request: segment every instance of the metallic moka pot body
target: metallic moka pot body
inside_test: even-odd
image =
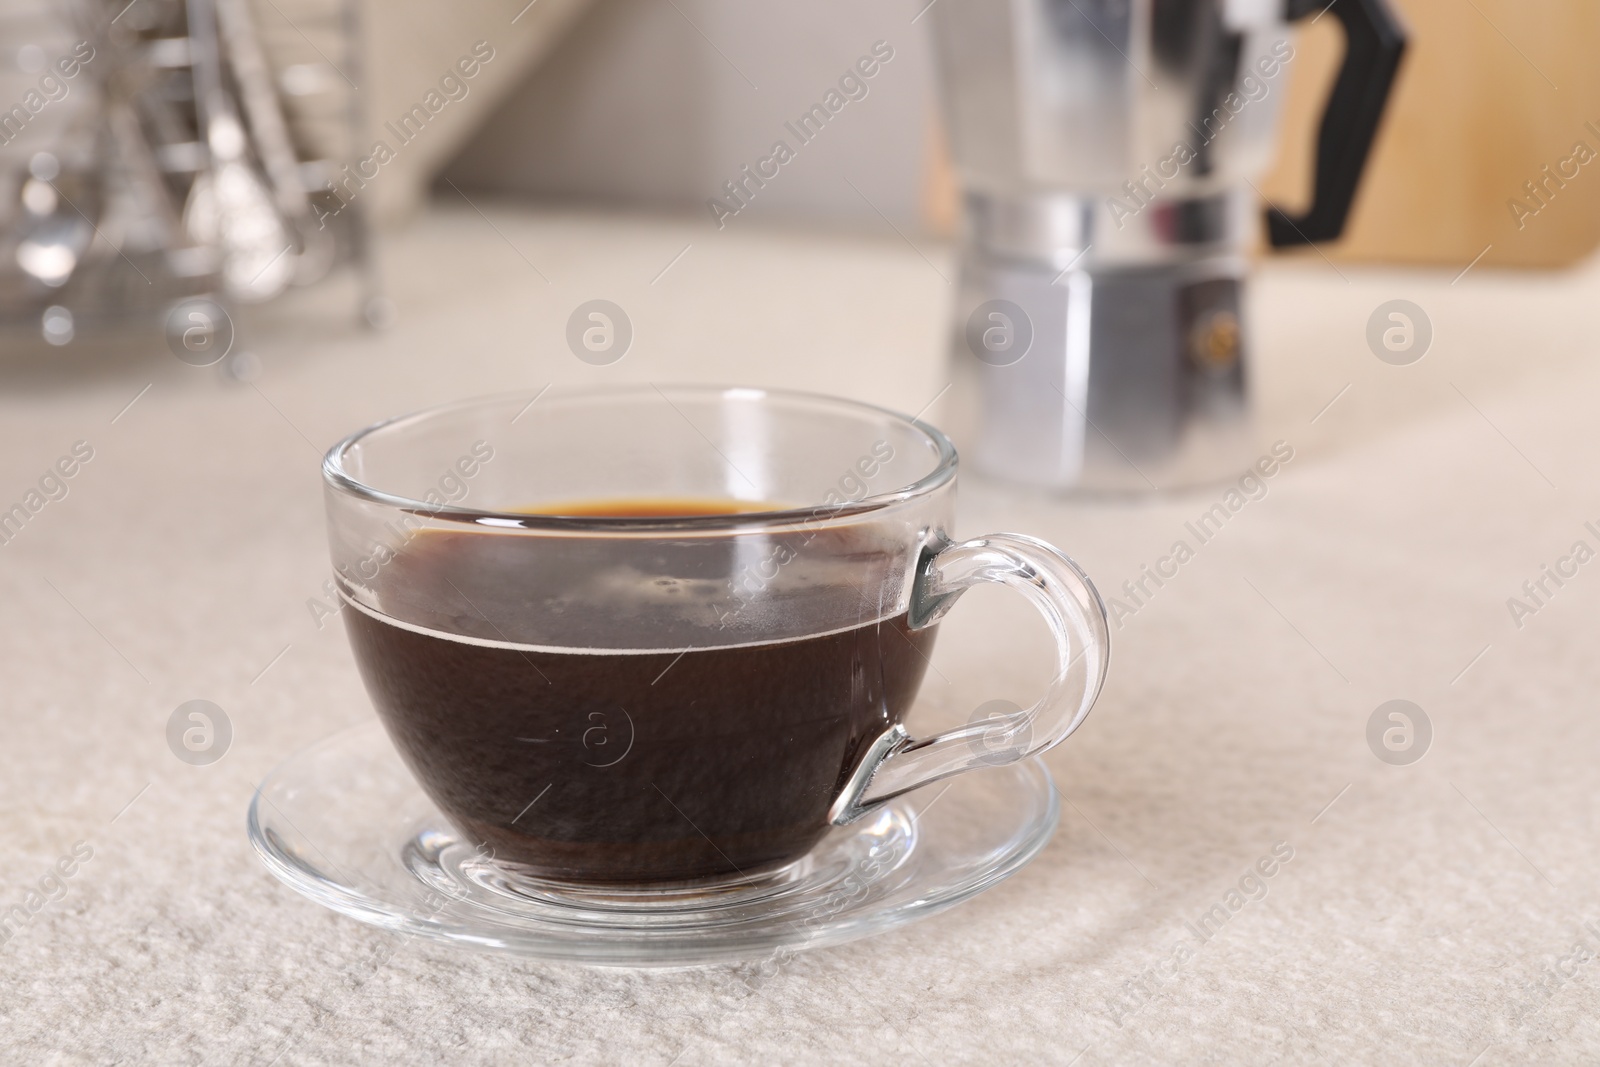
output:
[[[1116,492],[1164,490],[1228,477],[1253,459],[1247,352],[1242,306],[1249,251],[1259,236],[1257,179],[1274,162],[1279,112],[1295,58],[1289,17],[1300,13],[1280,0],[941,0],[930,9],[946,122],[964,197],[959,280],[952,334],[958,440],[976,468],[993,476],[1059,489]],[[1378,89],[1378,111],[1399,58],[1386,71],[1354,70],[1356,80]],[[1273,221],[1273,244],[1310,243],[1286,215]],[[1363,10],[1340,19],[1366,17],[1381,0],[1334,0]]]

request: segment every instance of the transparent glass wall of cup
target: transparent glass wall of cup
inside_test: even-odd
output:
[[[400,752],[438,807],[471,841],[523,875],[562,882],[649,885],[745,877],[799,859],[831,826],[851,822],[886,799],[960,772],[1028,757],[1065,739],[1083,720],[1101,688],[1110,653],[1104,606],[1085,574],[1057,548],[1015,533],[955,542],[950,535],[958,456],[942,432],[877,407],[814,395],[714,387],[638,387],[478,399],[378,423],[333,447],[324,464],[330,545],[344,616],[367,688]],[[940,620],[963,590],[980,582],[1012,586],[1043,614],[1054,636],[1060,671],[1033,707],[927,738],[912,738],[904,725]],[[721,500],[731,514],[580,514],[582,501]]]

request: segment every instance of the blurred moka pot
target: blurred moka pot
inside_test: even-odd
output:
[[[1301,216],[1266,210],[1267,236],[1279,248],[1330,240],[1340,235],[1401,58],[1405,35],[1381,0],[942,0],[931,7],[948,129],[964,193],[964,229],[953,345],[959,378],[955,424],[965,453],[987,474],[1049,487],[1114,492],[1173,488],[1228,477],[1253,459],[1240,299],[1259,206],[1253,183],[1274,158],[1276,119],[1294,61],[1290,21],[1333,16],[1343,25],[1348,48],[1321,121],[1311,208]]]

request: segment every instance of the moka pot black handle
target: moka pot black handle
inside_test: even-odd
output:
[[[1346,54],[1322,116],[1316,150],[1315,175],[1311,207],[1304,215],[1292,216],[1272,206],[1266,211],[1269,240],[1274,248],[1292,247],[1336,239],[1341,235],[1406,46],[1405,32],[1385,0],[1286,0],[1286,17],[1293,20],[1329,13],[1341,20],[1346,36]]]

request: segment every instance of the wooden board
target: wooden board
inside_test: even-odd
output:
[[[1461,268],[1488,248],[1479,265],[1562,266],[1582,258],[1600,244],[1600,155],[1585,166],[1568,162],[1564,188],[1542,171],[1572,157],[1578,141],[1600,152],[1600,5],[1582,0],[1392,0],[1409,28],[1410,46],[1343,239],[1323,251],[1336,260],[1431,264]],[[1293,208],[1305,203],[1317,120],[1343,50],[1343,34],[1334,18],[1326,17],[1298,33],[1292,81],[1285,105],[1278,166],[1259,186],[1270,197]],[[1531,197],[1523,185],[1544,182],[1543,204]],[[1527,210],[1514,213],[1509,204],[1519,199]]]

